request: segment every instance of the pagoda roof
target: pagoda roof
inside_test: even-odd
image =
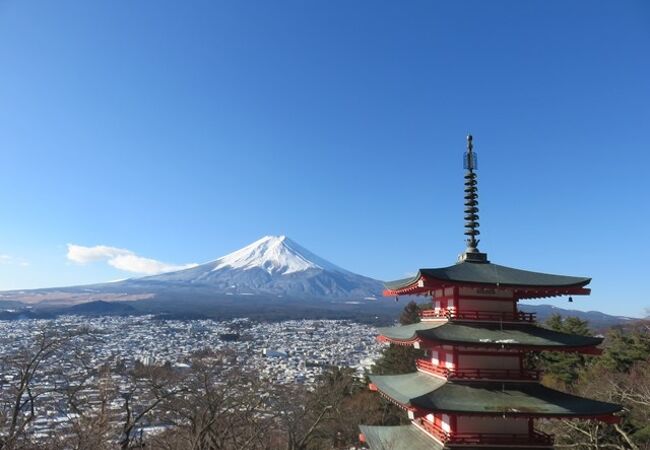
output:
[[[378,390],[398,403],[410,407],[427,411],[462,414],[499,415],[505,414],[512,415],[560,417],[590,417],[607,416],[622,410],[619,405],[583,398],[552,389],[537,383],[507,382],[453,382],[417,372],[400,375],[377,376],[371,375],[370,380]],[[435,379],[428,381],[424,378]]]
[[[412,277],[385,283],[385,295],[401,295],[422,293],[438,287],[452,285],[473,284],[479,286],[504,287],[517,287],[523,298],[530,298],[569,294],[585,294],[589,292],[581,288],[590,283],[591,278],[559,275],[517,269],[486,262],[472,262],[464,261],[447,267],[439,268],[422,268]],[[526,295],[526,290],[532,291]]]
[[[446,379],[429,375],[418,371],[412,373],[397,375],[371,375],[370,378],[372,383],[383,393],[398,403],[407,406],[411,404],[411,400],[417,398],[421,397],[442,387],[447,383]]]
[[[499,347],[506,346],[510,348],[523,347],[534,347],[546,349],[557,349],[594,347],[600,344],[604,338],[570,334],[530,324],[477,322],[477,323],[440,321],[432,322],[423,321],[415,324],[383,328],[379,328],[379,333],[384,339],[397,343],[409,344],[417,340],[445,344],[475,346]]]
[[[402,426],[372,426],[360,425],[359,427],[365,439],[371,450],[441,450],[443,446],[415,425],[410,424]]]
[[[410,424],[409,425],[393,426],[374,426],[360,425],[359,428],[364,437],[365,441],[371,450],[440,450],[450,448],[455,448],[467,450],[471,450],[477,448],[464,445],[455,446],[448,443],[445,447],[416,425]],[[516,447],[510,446],[496,446],[482,444],[479,449],[492,450],[512,450]],[[552,447],[541,447],[537,445],[533,447],[537,450],[552,450]]]

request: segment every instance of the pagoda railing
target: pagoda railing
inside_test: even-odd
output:
[[[423,359],[416,359],[416,368],[429,373],[430,373],[448,378],[449,374],[449,369],[435,365],[429,360]]]
[[[434,319],[465,320],[490,321],[525,322],[535,322],[537,314],[518,311],[516,312],[503,312],[489,311],[467,310],[459,311],[442,308],[438,309],[430,309],[421,311],[420,316],[422,320]]]
[[[419,418],[421,419],[417,419],[417,423],[426,431],[434,436],[444,443],[448,442],[451,438],[451,433],[442,429],[441,427],[434,423],[424,418]]]
[[[445,377],[449,379],[483,379],[514,380],[539,381],[542,372],[537,370],[517,369],[494,369],[472,368],[447,368],[434,365],[431,361],[424,359],[416,359],[416,367],[421,370],[426,372]]]
[[[454,444],[475,445],[479,444],[502,445],[552,445],[554,441],[553,436],[535,430],[530,433],[525,434],[509,433],[488,433],[452,432],[443,430],[441,427],[425,419],[419,419],[418,424],[426,431],[433,435],[445,444]]]

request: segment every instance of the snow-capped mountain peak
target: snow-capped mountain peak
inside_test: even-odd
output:
[[[168,294],[176,288],[191,293],[193,289],[205,295],[262,296],[309,299],[319,298],[360,299],[379,296],[382,291],[382,282],[353,273],[339,267],[314,254],[285,236],[266,236],[245,247],[220,258],[192,268],[110,284],[112,290],[134,288],[140,292],[152,290]]]
[[[219,271],[223,269],[238,269],[245,270],[257,268],[265,271],[270,274],[278,274],[283,275],[315,269],[319,269],[347,273],[345,270],[319,257],[285,236],[266,236],[241,249],[220,258],[213,262],[213,271]]]

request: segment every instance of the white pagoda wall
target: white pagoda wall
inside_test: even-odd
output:
[[[428,357],[433,365],[441,367],[445,367],[451,369],[455,367],[454,358],[454,351],[453,347],[449,346],[442,347],[437,348],[439,349],[428,351]]]

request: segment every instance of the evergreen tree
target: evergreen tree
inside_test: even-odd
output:
[[[400,316],[399,321],[401,325],[407,325],[416,323],[420,322],[420,318],[419,314],[421,309],[415,301],[410,301],[404,308]]]
[[[381,356],[373,366],[372,373],[381,375],[386,374],[399,374],[412,372],[416,370],[415,360],[423,355],[422,350],[415,349],[410,346],[405,346],[390,344],[383,352]],[[403,326],[420,322],[419,314],[424,305],[419,305],[414,301],[410,301],[404,308],[400,316],[400,322]]]
[[[543,370],[546,383],[571,390],[589,361],[589,357],[578,353],[564,352],[541,352],[537,358],[537,366]],[[592,334],[587,321],[574,317],[568,317],[564,318],[558,314],[554,314],[544,323],[547,327],[557,331],[578,335],[591,336]]]
[[[605,349],[602,356],[599,360],[599,364],[608,369],[620,372],[628,372],[635,363],[650,360],[650,324],[644,321],[639,322],[639,323],[627,328],[619,327],[612,328],[606,335],[605,344]]]
[[[415,360],[422,356],[422,351],[409,346],[405,346],[390,344],[383,352],[381,356],[372,367],[372,373],[380,375],[389,374],[400,374],[412,372],[416,370]]]

